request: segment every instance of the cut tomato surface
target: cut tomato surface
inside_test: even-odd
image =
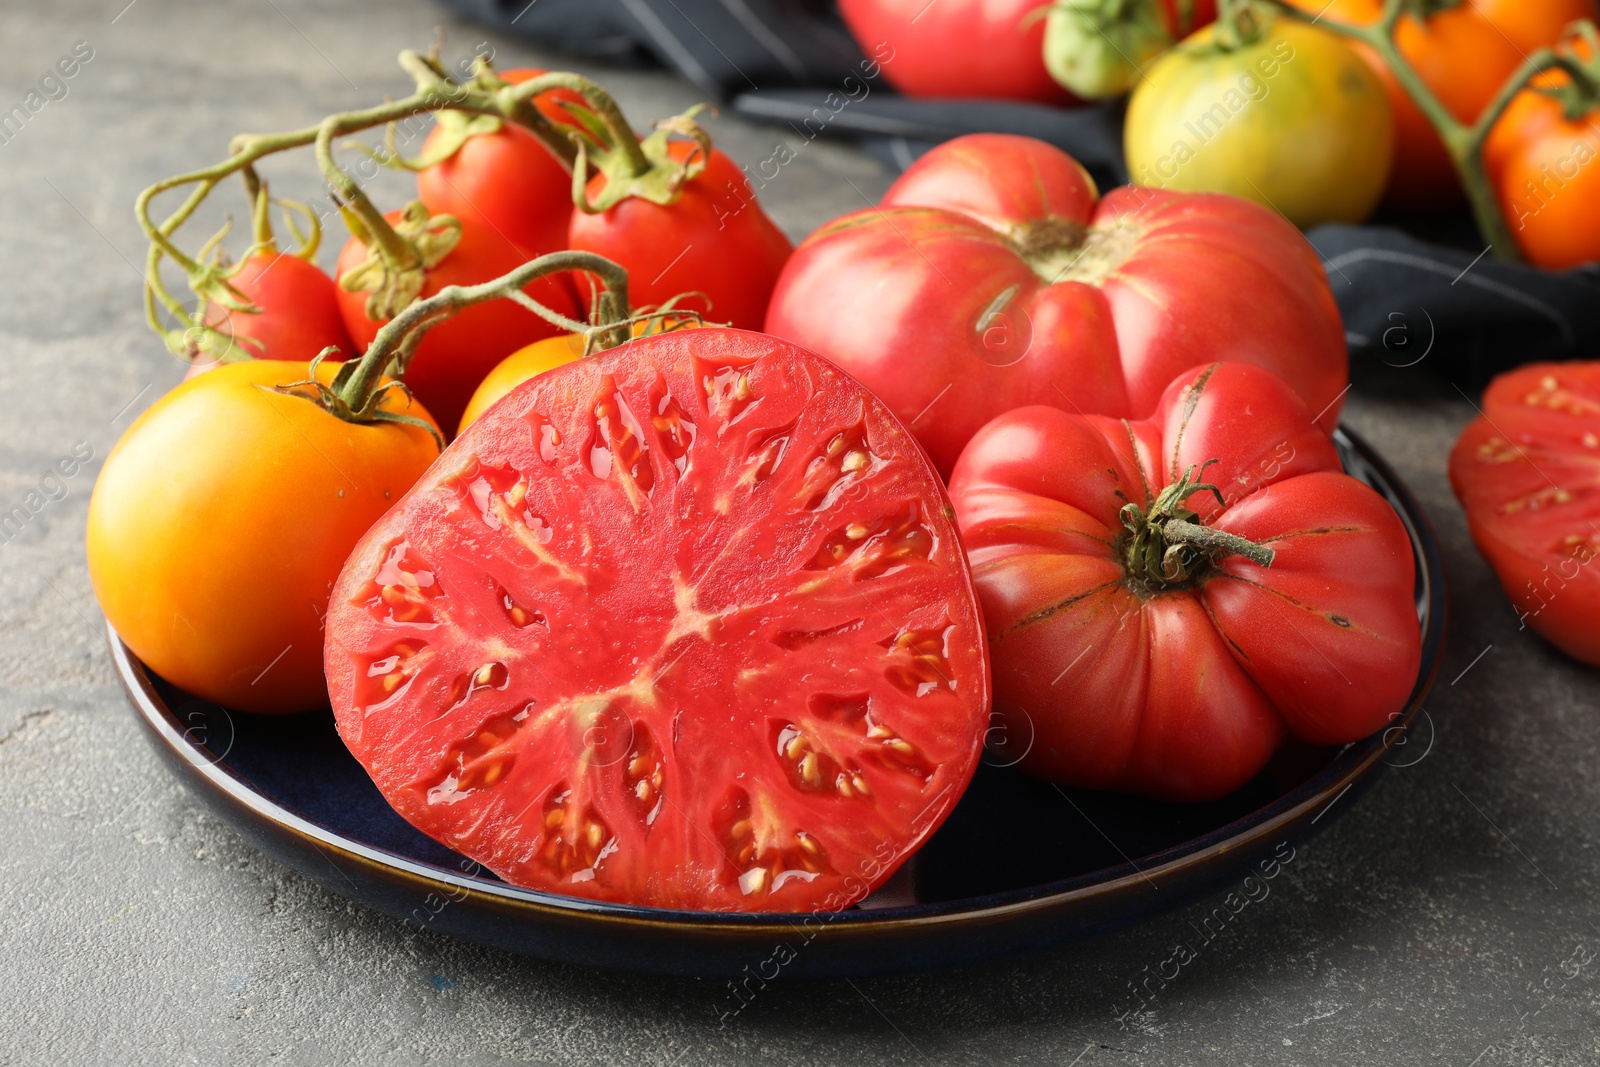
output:
[[[545,374],[517,388],[470,427],[354,551],[332,596],[325,646],[330,693],[341,735],[392,805],[418,828],[520,886],[625,903],[690,909],[796,911],[848,906],[882,883],[943,820],[974,771],[988,719],[989,679],[975,593],[943,490],[922,450],[879,400],[827,361],[780,340],[735,330],[706,329],[648,337]]]
[[[1595,622],[1600,606],[1600,569],[1591,565],[1600,554],[1600,361],[1525,365],[1496,378],[1484,393],[1478,418],[1466,427],[1450,456],[1450,477],[1477,547],[1493,567],[1520,620],[1568,654],[1591,664],[1600,664],[1600,629]]]

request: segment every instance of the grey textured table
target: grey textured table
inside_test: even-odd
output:
[[[279,1063],[974,1064],[1566,1064],[1600,1064],[1600,869],[1597,674],[1557,655],[1519,626],[1469,542],[1444,476],[1444,453],[1471,411],[1466,399],[1418,380],[1404,399],[1352,394],[1347,420],[1389,456],[1429,509],[1444,543],[1455,606],[1447,664],[1428,710],[1435,733],[1425,759],[1391,772],[1301,850],[1270,888],[1142,1008],[1130,985],[1161,965],[1214,900],[1098,941],[987,968],[894,980],[772,985],[721,1028],[726,991],[713,982],[668,981],[556,966],[404,929],[262,858],[201,810],[156,761],[113,678],[84,564],[81,532],[94,471],[123,427],[182,373],[141,322],[137,271],[144,250],[129,209],[137,189],[159,177],[219,157],[233,132],[285,128],[408,88],[392,57],[446,25],[449,56],[468,55],[485,34],[416,0],[337,4],[96,0],[49,4],[4,0],[0,12],[0,111],[19,101],[74,43],[87,40],[93,58],[0,149],[0,512],[24,501],[58,457],[91,447],[96,458],[0,549],[0,811],[0,1063]],[[793,236],[883,190],[890,176],[853,150],[814,142],[771,184],[766,205]],[[695,102],[691,89],[663,75],[596,71],[639,123]],[[775,132],[722,119],[714,132],[735,157],[750,163],[771,153]],[[311,169],[281,171],[279,192],[317,196]],[[557,62],[496,39],[502,61]]]

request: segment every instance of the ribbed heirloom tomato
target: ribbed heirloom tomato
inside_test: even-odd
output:
[[[423,831],[519,885],[615,902],[719,910],[801,911],[849,904],[880,883],[940,824],[974,771],[988,719],[988,675],[975,595],[942,488],[921,450],[878,400],[827,362],[775,338],[711,328],[654,335],[558,368],[518,387],[471,425],[350,556],[330,603],[325,660],[338,731],[395,809]]]
[[[924,155],[891,186],[880,207],[843,216],[815,232],[796,251],[777,284],[766,329],[835,361],[877,393],[911,428],[942,472],[948,472],[966,442],[989,418],[1034,403],[1112,416],[1146,417],[1177,373],[1220,358],[1255,363],[1282,375],[1329,430],[1336,425],[1348,373],[1342,322],[1319,258],[1305,238],[1274,212],[1232,197],[1122,187],[1099,199],[1090,176],[1071,157],[1040,141],[1010,135],[982,134],[957,138]]]
[[[1413,600],[1414,561],[1400,518],[1375,491],[1341,472],[1336,450],[1283,381],[1258,367],[1223,362],[1173,381],[1148,421],[1115,420],[1035,406],[1012,411],[987,425],[970,443],[951,478],[951,493],[981,598],[992,652],[997,720],[1008,737],[1034,737],[1020,767],[1055,782],[1190,802],[1224,796],[1257,774],[1286,735],[1322,746],[1351,742],[1382,728],[1402,709],[1418,677],[1421,638]]]
[[[1450,456],[1450,477],[1476,545],[1495,570],[1521,621],[1571,656],[1600,665],[1600,570],[1594,566],[1600,547],[1600,362],[1530,364],[1496,378],[1484,393],[1481,415],[1464,430]]]

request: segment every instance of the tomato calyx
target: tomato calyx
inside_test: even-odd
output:
[[[1148,513],[1132,502],[1122,508],[1119,515],[1128,533],[1124,550],[1124,563],[1136,592],[1162,592],[1191,583],[1204,575],[1221,555],[1238,554],[1264,567],[1270,567],[1275,557],[1274,550],[1198,522],[1198,513],[1185,505],[1188,498],[1199,492],[1212,492],[1223,506],[1227,503],[1217,485],[1197,480],[1216,459],[1210,459],[1198,471],[1191,464],[1179,480],[1163,489],[1150,505]]]
[[[598,101],[584,94],[604,122],[608,136],[599,148],[591,148],[586,140],[577,138],[578,160],[574,167],[573,194],[575,207],[587,214],[599,214],[632,196],[663,206],[674,203],[684,185],[701,173],[711,159],[712,142],[709,134],[695,119],[709,105],[699,104],[680,115],[656,122],[652,133],[641,139],[635,137],[609,96],[599,92],[617,120],[614,124]],[[592,201],[589,196],[586,164],[592,165],[606,180]],[[693,147],[679,159],[669,149],[674,136],[691,139]]]
[[[1552,99],[1560,105],[1563,117],[1568,122],[1579,122],[1600,108],[1600,33],[1592,22],[1580,21],[1568,29],[1577,47],[1567,45],[1557,50],[1561,61],[1558,68],[1565,77],[1546,85],[1531,85],[1533,91]]]
[[[1056,0],[1050,5],[1034,9],[1023,21],[1023,27],[1046,17],[1043,53],[1046,67],[1057,83],[1077,95],[1090,99],[1102,99],[1128,92],[1142,67],[1172,45],[1174,39],[1158,0]],[[1181,20],[1186,26],[1190,19],[1186,10]]]
[[[1203,50],[1213,50],[1223,53],[1233,52],[1257,43],[1267,31],[1277,14],[1277,10],[1256,0],[1221,0],[1216,26],[1216,31],[1212,41],[1199,47]]]
[[[683,319],[694,313],[665,309],[634,316],[629,309],[627,272],[617,264],[592,253],[570,250],[543,255],[496,279],[474,286],[447,286],[428,299],[409,304],[381,328],[362,358],[344,363],[329,386],[318,382],[314,372],[322,360],[337,356],[338,348],[326,348],[312,362],[310,379],[274,388],[278,391],[305,398],[342,420],[356,423],[397,422],[427,428],[443,449],[444,443],[437,429],[425,421],[381,408],[382,397],[394,387],[404,391],[403,374],[426,332],[465,308],[499,298],[511,299],[560,328],[585,337],[585,355],[628,341],[633,322],[654,319],[664,314]],[[594,302],[593,323],[575,321],[537,302],[522,290],[541,277],[566,271],[578,271],[598,279],[600,287]]]
[[[1070,280],[1096,286],[1124,263],[1136,248],[1142,231],[1138,226],[1124,219],[1090,227],[1073,220],[1047,217],[1014,230],[1009,237],[1012,247],[1046,285]]]
[[[198,251],[187,278],[190,289],[201,299],[188,327],[165,331],[164,339],[170,352],[194,364],[236,362],[256,357],[244,348],[262,351],[259,339],[222,328],[231,314],[259,315],[263,309],[230,281],[244,269],[251,257],[279,255],[279,247],[270,222],[270,208],[274,203],[281,208],[284,221],[296,238],[296,248],[289,254],[313,263],[322,235],[317,216],[302,202],[270,196],[266,182],[258,177],[253,168],[246,166],[240,172],[252,200],[252,243],[237,262],[230,263],[220,244],[231,230],[231,220],[225,223]],[[211,304],[225,313],[221,323],[206,321]],[[295,221],[296,215],[306,220],[309,232],[303,232]]]
[[[368,292],[365,310],[368,318],[377,321],[392,318],[415,299],[426,283],[426,271],[441,262],[460,242],[460,222],[451,215],[431,215],[420,200],[412,200],[401,210],[399,222],[392,226],[379,217],[375,225],[346,203],[340,203],[340,210],[352,234],[369,248],[369,256],[365,261],[344,273],[337,281],[346,292]]]

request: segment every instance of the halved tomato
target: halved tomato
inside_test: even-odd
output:
[[[330,692],[341,735],[392,805],[418,828],[520,886],[632,904],[715,910],[800,911],[848,906],[882,882],[943,820],[974,771],[987,722],[990,686],[975,594],[945,494],[926,456],[882,403],[830,363],[787,342],[741,330],[709,329],[659,334],[548,372],[518,387],[469,428],[351,555],[331,600],[325,653]]]
[[[1600,569],[1591,565],[1600,557],[1600,361],[1527,365],[1496,378],[1483,395],[1480,416],[1463,431],[1450,456],[1450,478],[1477,547],[1492,566],[1521,621],[1574,658],[1600,665]]]

